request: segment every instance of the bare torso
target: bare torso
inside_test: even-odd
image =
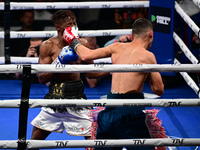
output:
[[[112,54],[112,63],[115,64],[142,64],[151,63],[149,58],[148,57],[152,54],[148,51],[142,48],[137,46],[130,43],[125,43],[127,44],[122,43],[124,44],[118,44],[117,46],[113,47],[115,52],[115,53]],[[124,72],[120,73],[113,73],[112,78],[112,83],[111,92],[128,93],[138,93],[142,92],[144,81],[146,80],[148,73],[132,72]]]
[[[53,37],[48,40],[42,43],[43,48],[41,49],[40,50],[40,55],[41,55],[39,59],[39,63],[42,64],[50,64],[57,58],[61,51],[64,46],[66,46],[67,45],[62,45],[62,43],[59,43],[59,41],[57,37]],[[49,80],[64,81],[69,81],[76,80],[80,79],[80,73],[57,73]],[[40,77],[42,78],[46,78],[49,76],[44,76],[48,74],[41,74]],[[72,62],[69,64],[77,64],[77,62]],[[46,81],[42,83],[48,82],[48,80],[44,80]]]

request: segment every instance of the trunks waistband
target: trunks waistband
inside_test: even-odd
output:
[[[107,99],[133,99],[134,102],[134,99],[144,99],[144,94],[142,93],[125,93],[127,94],[114,93],[108,92],[107,95]],[[132,107],[131,106],[129,107],[106,107],[105,111],[121,112],[119,111],[124,112],[140,112],[141,114],[142,110],[145,110],[145,107],[134,107],[136,106]]]
[[[51,81],[49,87],[49,93],[59,98],[67,98],[72,97],[76,96],[74,97],[79,97],[84,94],[84,89],[82,80],[77,80],[75,81],[67,81],[63,82]]]

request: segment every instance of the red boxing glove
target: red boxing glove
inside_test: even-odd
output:
[[[66,42],[70,45],[71,45],[71,41],[74,39],[78,38],[79,40],[78,31],[78,27],[74,26],[72,27],[68,27],[64,30],[63,37]]]
[[[72,48],[73,49],[76,51],[76,47],[81,44],[79,40],[78,29],[78,27],[74,26],[72,27],[68,27],[64,30],[63,37],[64,39]]]

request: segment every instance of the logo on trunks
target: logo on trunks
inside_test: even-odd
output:
[[[123,5],[123,8],[140,8],[144,7],[144,5]]]
[[[146,140],[133,140],[134,143],[132,144],[137,145],[144,145]]]
[[[55,142],[57,147],[62,147],[67,146],[67,145],[69,141],[57,141]]]
[[[172,139],[174,145],[175,144],[183,144],[183,143],[185,139]]]
[[[143,107],[148,106],[152,106],[152,103],[123,103],[123,107],[130,107],[134,106]]]
[[[68,127],[69,132],[70,131],[83,132],[84,130],[84,128],[71,127]]]
[[[180,106],[181,102],[168,102],[169,104],[169,106]]]
[[[107,140],[103,141],[94,141],[96,146],[105,146],[107,142]]]
[[[102,8],[110,8],[111,5],[102,5]]]
[[[46,33],[46,38],[54,37],[54,32],[53,34],[49,33]]]
[[[25,38],[26,34],[17,34],[17,38]]]
[[[111,34],[111,32],[102,32],[102,36],[110,36]]]
[[[48,10],[49,9],[55,9],[55,5],[53,6],[46,6]]]
[[[102,103],[93,103],[94,106],[100,107],[104,107],[106,104],[107,103],[100,104]]]

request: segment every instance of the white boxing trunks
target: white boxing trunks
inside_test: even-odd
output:
[[[77,136],[90,136],[90,133],[93,120],[92,116],[89,114],[91,114],[89,109],[83,108],[83,110],[75,111],[68,108],[67,107],[67,112],[62,113],[56,112],[55,112],[50,108],[46,107],[42,107],[42,109],[40,113],[38,115],[31,123],[32,125],[44,130],[52,132],[58,132],[62,133],[65,129],[67,134]]]
[[[91,128],[93,120],[92,116],[91,109],[83,107],[65,107],[50,106],[46,107],[42,107],[41,111],[31,123],[34,126],[41,129],[52,132],[58,132],[62,133],[65,129],[67,134],[77,136],[89,136],[91,135],[90,131],[92,130]],[[44,99],[55,99],[86,99],[86,97],[84,93],[83,94],[84,89],[83,84],[81,80],[76,80],[78,81],[72,81],[58,82],[52,81],[49,86],[49,93],[47,94],[46,95]]]

